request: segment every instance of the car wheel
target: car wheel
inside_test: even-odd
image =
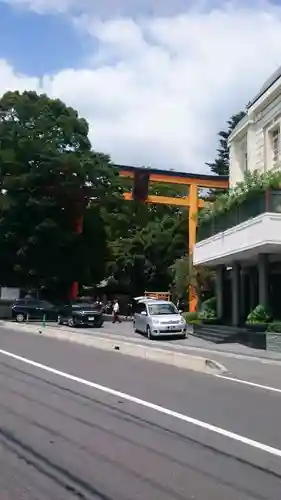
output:
[[[58,315],[57,320],[58,325],[63,325],[63,323],[62,319],[60,315]]]
[[[70,327],[74,327],[75,325],[75,321],[73,317],[70,317],[68,320],[68,326]]]
[[[103,319],[99,318],[101,319],[97,319],[94,324],[95,327],[100,328],[103,326]]]
[[[23,313],[19,313],[17,314],[16,315],[16,322],[17,322],[21,323],[25,321],[26,318],[24,314]]]
[[[153,338],[153,337],[150,326],[148,324],[146,332],[147,334],[148,339],[152,340]]]

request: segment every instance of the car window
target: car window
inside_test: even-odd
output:
[[[40,301],[39,300],[38,305],[40,305],[40,307],[49,308],[53,308],[53,305],[50,303],[46,301]]]
[[[138,303],[136,307],[136,312],[137,314],[141,314],[141,312],[145,311],[146,313],[146,307],[144,303]]]
[[[26,304],[26,300],[24,299],[17,299],[14,303],[14,305],[19,306],[25,305]]]
[[[161,315],[180,314],[174,305],[175,304],[170,303],[167,303],[163,304],[149,304],[148,307],[150,316],[151,315]]]
[[[31,299],[27,299],[26,301],[25,299],[25,305],[29,307],[35,307],[40,305],[40,302],[36,300]]]

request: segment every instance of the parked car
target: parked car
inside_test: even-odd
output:
[[[23,322],[28,319],[33,320],[42,320],[45,315],[45,320],[51,320],[55,321],[57,317],[58,312],[56,307],[52,304],[48,302],[43,300],[39,300],[31,298],[24,298],[22,299],[18,299],[13,303],[11,307],[12,311],[12,317],[18,322]]]
[[[98,303],[94,303],[90,301],[80,300],[69,302],[59,308],[57,320],[60,325],[66,324],[71,327],[80,326],[88,326],[101,327],[103,324],[103,312],[102,308]]]
[[[187,335],[187,328],[186,321],[172,302],[162,300],[142,299],[137,304],[133,323],[133,327],[136,332],[144,333],[151,339],[157,336],[181,336],[185,338]]]

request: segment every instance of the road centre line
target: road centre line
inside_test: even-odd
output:
[[[0,354],[47,372],[77,383],[82,384],[97,390],[141,406],[174,418],[220,435],[251,447],[278,457],[281,457],[281,450],[239,435],[216,426],[166,408],[130,395],[90,381],[61,371],[51,367],[23,357],[13,353],[0,349]]]

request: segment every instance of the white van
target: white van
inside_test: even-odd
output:
[[[172,302],[161,300],[143,299],[138,301],[135,311],[133,325],[134,331],[146,334],[148,338],[152,339],[153,337],[168,336],[180,336],[186,338],[187,336],[187,325],[185,320]]]

